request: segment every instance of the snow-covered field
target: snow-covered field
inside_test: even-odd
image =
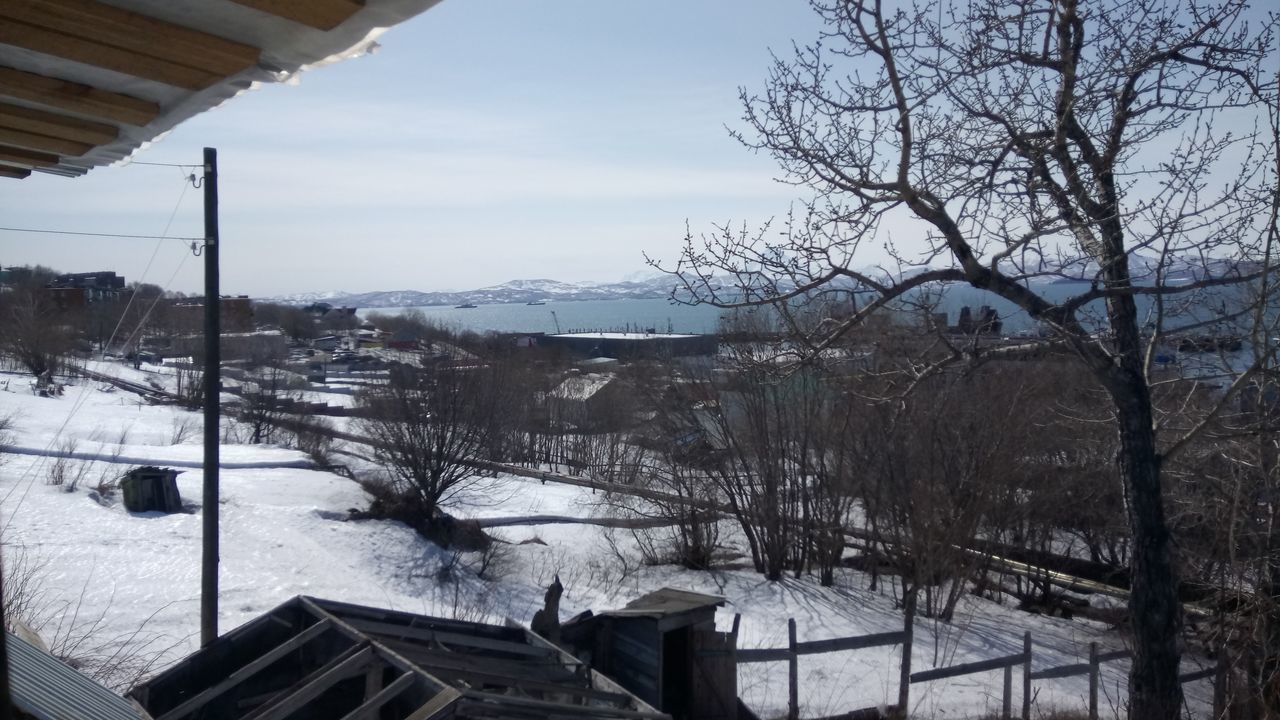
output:
[[[513,524],[490,531],[506,542],[483,577],[477,576],[481,556],[443,551],[396,522],[346,519],[349,509],[367,507],[367,496],[355,482],[333,474],[308,470],[302,453],[269,446],[226,445],[222,450],[220,630],[228,631],[298,593],[423,613],[498,621],[506,615],[526,623],[540,604],[545,586],[557,572],[565,588],[561,616],[621,606],[638,595],[666,585],[720,595],[728,601],[717,622],[725,628],[741,613],[740,647],[785,647],[788,617],[796,618],[800,641],[898,630],[902,624],[891,590],[869,592],[862,573],[842,572],[835,588],[821,588],[813,578],[768,583],[748,568],[733,567],[707,573],[642,563],[631,531],[586,524]],[[19,450],[0,462],[0,518],[6,563],[21,555],[43,583],[46,632],[100,618],[96,631],[103,639],[135,635],[173,662],[198,647],[201,480],[198,414],[146,404],[124,391],[104,392],[100,383],[80,382],[59,398],[35,397],[21,376],[0,374],[0,417],[12,417],[11,446]],[[916,626],[913,670],[1018,653],[1026,630],[1033,632],[1035,668],[1085,661],[1090,640],[1112,650],[1124,646],[1120,635],[1096,623],[1039,617],[967,596],[951,625],[922,620]],[[898,651],[882,649],[805,656],[800,661],[801,715],[810,718],[893,701],[897,694]],[[452,511],[459,516],[494,519],[540,516],[607,516],[614,513],[589,489],[514,477],[480,478],[473,490],[458,497]],[[128,514],[118,501],[97,502],[92,486],[143,462],[180,467],[179,487],[190,514]],[[972,717],[999,710],[1000,671],[912,686],[913,717]],[[763,717],[785,714],[787,673],[785,662],[742,666],[740,693]],[[1084,708],[1088,681],[1082,677],[1035,684],[1036,708]],[[1122,707],[1126,665],[1105,665],[1103,711]],[[1193,709],[1201,710],[1210,692],[1206,682],[1187,686]],[[83,474],[77,489],[47,484],[59,468],[65,477]],[[44,453],[75,455],[61,465]],[[138,373],[116,366],[115,374]]]

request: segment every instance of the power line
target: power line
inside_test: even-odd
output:
[[[0,231],[19,232],[43,234],[51,234],[77,236],[86,236],[116,238],[195,241],[205,241],[205,237],[192,237],[157,235],[144,235],[124,234],[58,230],[8,227],[0,227]]]
[[[132,165],[159,166],[164,167],[198,168],[203,166],[199,163],[182,164],[180,163],[162,163],[154,162],[131,161],[124,163],[123,168]]]

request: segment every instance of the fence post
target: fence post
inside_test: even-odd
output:
[[[915,612],[915,597],[914,592],[907,592],[904,596],[904,636],[902,644],[900,671],[900,683],[898,696],[896,717],[905,718],[908,712],[909,695],[913,645],[914,616]]]
[[[1228,667],[1225,644],[1218,648],[1216,671],[1214,676],[1213,695],[1213,720],[1221,720],[1226,717],[1227,679],[1227,671]]]
[[[1031,632],[1027,631],[1024,636],[1024,656],[1022,680],[1022,712],[1021,716],[1023,720],[1031,720],[1031,703],[1032,699],[1031,690],[1031,673],[1032,639]]]
[[[1001,716],[1002,720],[1011,720],[1011,709],[1012,681],[1013,665],[1007,665],[1004,667],[1003,684],[1002,709]]]
[[[1098,646],[1096,641],[1089,644],[1089,710],[1088,714],[1089,720],[1098,720],[1098,701],[1099,671],[1100,673]]]
[[[788,618],[789,652],[788,660],[789,668],[789,687],[788,716],[789,720],[798,720],[798,661],[796,624],[794,618]]]

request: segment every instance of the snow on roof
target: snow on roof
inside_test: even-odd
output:
[[[550,397],[565,400],[584,401],[588,400],[614,380],[615,376],[611,374],[584,374],[586,375],[571,376],[566,379],[550,393]]]
[[[725,605],[724,597],[668,587],[665,587],[630,601],[623,609],[604,611],[600,615],[658,617],[704,609],[712,609]]]
[[[555,335],[551,337],[606,339],[627,340],[654,340],[698,337],[698,335],[688,334],[662,333],[603,332],[584,332],[580,333],[564,333]]]

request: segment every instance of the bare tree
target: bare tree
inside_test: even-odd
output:
[[[76,333],[72,325],[74,313],[58,305],[48,291],[33,285],[21,285],[12,291],[0,294],[0,350],[14,357],[35,376],[50,375],[58,371],[63,359],[72,349]]]
[[[431,522],[439,505],[467,486],[467,481],[476,475],[474,460],[489,459],[496,437],[503,431],[501,423],[505,382],[501,375],[502,364],[461,366],[449,362],[426,360],[421,367],[397,367],[386,384],[370,388],[360,396],[360,429],[372,442],[376,456],[391,476],[399,500],[407,504],[403,511],[412,515],[408,520]]]
[[[923,2],[888,11],[876,0],[812,0],[826,26],[821,41],[777,60],[761,95],[743,94],[751,146],[773,154],[791,181],[814,189],[817,199],[782,234],[720,232],[698,244],[692,237],[676,271],[695,300],[727,305],[789,298],[798,303],[822,288],[857,287],[869,293],[857,311],[803,338],[811,352],[827,348],[867,314],[932,287],[961,283],[990,294],[1041,323],[1054,345],[1069,349],[1109,394],[1133,542],[1131,611],[1136,642],[1130,681],[1131,718],[1174,718],[1180,713],[1182,692],[1177,680],[1181,615],[1164,506],[1162,466],[1196,433],[1158,435],[1150,381],[1155,346],[1143,333],[1223,329],[1224,322],[1251,317],[1233,288],[1270,279],[1277,232],[1277,148],[1276,17],[1251,14],[1243,0],[1208,3],[1114,0],[1085,6],[1074,0],[983,0],[957,5]],[[898,266],[890,272],[863,272],[854,265],[868,245],[882,246],[888,231],[923,238],[917,246],[888,246]],[[1024,347],[955,346],[946,360],[1026,352]],[[1222,314],[1173,316],[1177,310],[1206,306],[1210,293]],[[1074,279],[1071,285],[1038,284],[1037,280]],[[1238,388],[1251,370],[1234,375]]]
[[[301,377],[284,369],[280,361],[274,361],[256,368],[247,377],[250,381],[246,387],[235,419],[246,427],[249,433],[249,442],[255,444],[276,442],[277,437],[291,414],[291,405],[302,395],[296,388],[299,382],[305,384]]]

